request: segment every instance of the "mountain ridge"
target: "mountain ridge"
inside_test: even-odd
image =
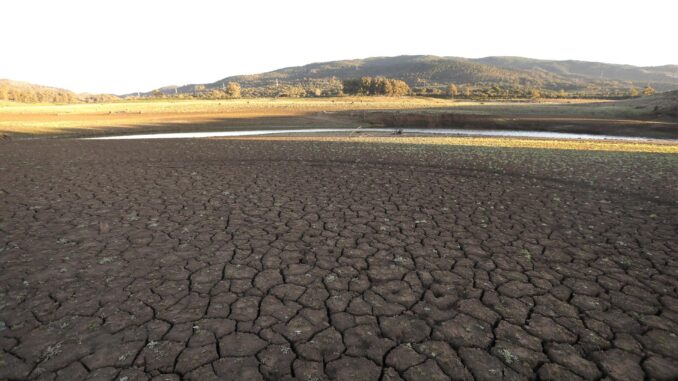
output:
[[[244,88],[263,87],[283,84],[288,85],[301,85],[304,81],[336,79],[342,80],[367,76],[383,76],[402,80],[412,87],[443,86],[449,83],[460,85],[475,85],[483,83],[553,89],[577,90],[593,85],[605,87],[636,87],[651,86],[660,91],[678,90],[678,65],[642,66],[575,60],[550,60],[511,56],[493,56],[478,58],[468,58],[448,56],[420,55],[403,55],[390,57],[373,57],[311,63],[303,66],[292,66],[257,74],[229,76],[210,83],[179,86],[177,92],[192,92],[195,86],[203,86],[207,89],[216,89],[229,82],[237,82]]]
[[[460,86],[487,89],[494,87],[507,93],[528,93],[533,87],[553,93],[561,91],[570,92],[576,96],[593,96],[597,95],[617,97],[630,93],[632,88],[639,90],[643,87],[650,86],[659,91],[678,90],[678,65],[639,66],[578,60],[558,60],[538,59],[516,56],[491,56],[478,58],[426,55],[399,55],[317,62],[299,66],[291,66],[261,73],[229,76],[209,83],[162,87],[151,91],[129,93],[121,96],[151,96],[160,93],[165,95],[184,94],[223,89],[229,81],[241,84],[244,96],[269,96],[281,93],[277,88],[302,88],[305,95],[340,95],[343,80],[365,77],[383,76],[404,81],[412,88],[422,90],[417,94],[435,94],[451,83]],[[15,93],[23,92],[29,100],[38,97],[53,99],[95,101],[113,97],[103,94],[78,94],[64,89],[3,79],[0,84],[7,92],[14,87]],[[0,100],[4,96],[0,87]]]

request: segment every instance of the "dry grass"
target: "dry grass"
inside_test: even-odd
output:
[[[105,132],[121,128],[135,128],[141,132],[150,128],[156,129],[165,125],[185,125],[187,130],[193,125],[211,123],[222,120],[268,118],[284,118],[305,117],[319,113],[351,110],[386,109],[442,107],[453,105],[451,101],[431,99],[391,98],[343,98],[331,99],[249,99],[227,100],[196,100],[138,101],[92,104],[52,105],[6,104],[0,106],[0,132],[21,135],[61,135],[75,133]]]
[[[386,136],[310,136],[302,137],[290,136],[286,137],[275,136],[271,137],[227,138],[224,139],[280,141],[307,141],[330,142],[347,142],[428,145],[445,145],[520,148],[533,148],[567,150],[598,151],[631,152],[678,154],[678,145],[658,142],[640,142],[584,140],[563,140],[520,138],[488,137],[408,137]]]
[[[173,125],[173,131],[188,130],[194,125],[223,121],[236,120],[244,127],[257,118],[274,118],[266,123],[275,122],[275,118],[314,118],[312,124],[330,126],[329,120],[334,112],[360,110],[419,110],[429,112],[449,112],[484,115],[586,115],[592,116],[619,113],[613,106],[606,107],[598,103],[595,108],[590,104],[574,104],[515,102],[473,102],[431,98],[347,97],[337,98],[204,100],[174,100],[130,101],[95,104],[69,104],[65,105],[0,103],[0,132],[15,135],[56,135],[102,133],[121,128],[133,129],[137,132],[162,130],[163,126]],[[290,119],[289,123],[305,123]]]
[[[8,103],[0,104],[0,113],[5,114],[48,113],[73,114],[130,113],[146,112],[151,113],[179,113],[214,112],[238,110],[269,110],[273,109],[284,110],[313,111],[327,110],[332,111],[377,108],[384,109],[434,107],[449,107],[462,104],[469,104],[473,102],[457,102],[453,100],[415,97],[343,97],[339,98],[264,98],[221,100],[159,100],[129,101],[89,104],[66,104],[62,105],[46,104],[34,104]]]

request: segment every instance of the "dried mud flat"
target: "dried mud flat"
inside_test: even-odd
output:
[[[338,142],[232,140],[112,141],[39,140],[1,143],[0,157],[0,380],[283,380],[399,380],[519,380],[678,379],[678,155]]]

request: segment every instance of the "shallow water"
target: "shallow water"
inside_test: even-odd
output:
[[[189,138],[229,137],[248,136],[275,134],[298,133],[342,132],[350,132],[350,129],[287,129],[283,130],[253,130],[231,131],[209,132],[195,132],[173,133],[164,133],[144,134],[132,135],[110,136],[90,138],[85,138],[92,140],[125,140],[148,139],[166,139]]]
[[[581,139],[588,140],[613,140],[636,141],[649,141],[654,139],[635,137],[602,135],[567,133],[556,132],[534,131],[490,130],[456,129],[438,129],[404,128],[402,134],[427,135],[469,136],[512,137],[520,137],[575,140]],[[152,134],[123,135],[85,138],[91,140],[121,140],[154,139],[198,138],[221,137],[231,137],[283,134],[312,134],[332,132],[343,132],[347,133],[356,132],[364,133],[375,132],[394,132],[394,128],[372,128],[359,130],[342,128],[335,129],[325,128],[323,129],[290,129],[268,130],[252,130],[209,132],[158,133]],[[662,139],[662,141],[673,141],[678,142],[676,139]]]

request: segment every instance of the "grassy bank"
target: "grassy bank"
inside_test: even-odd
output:
[[[0,133],[16,136],[44,136],[87,135],[114,132],[170,132],[201,130],[222,130],[253,127],[260,128],[288,126],[331,127],[365,125],[364,115],[374,112],[400,113],[477,115],[502,117],[509,116],[536,118],[544,117],[577,118],[644,118],[648,110],[630,107],[622,103],[604,102],[557,101],[553,102],[473,102],[434,98],[412,97],[393,98],[385,97],[342,97],[338,98],[300,98],[212,100],[163,100],[129,101],[93,104],[67,104],[63,105],[0,103]],[[363,117],[356,118],[357,113]]]

